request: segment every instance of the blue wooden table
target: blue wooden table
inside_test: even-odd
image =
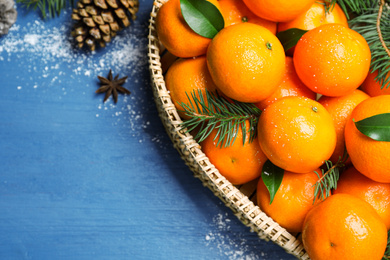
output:
[[[138,17],[130,27],[123,31],[105,48],[92,53],[74,48],[70,34],[73,23],[71,19],[71,8],[66,9],[57,19],[42,20],[38,11],[29,11],[17,3],[18,18],[16,22],[7,35],[0,38],[0,259],[10,260],[15,259],[186,259],[295,259],[275,244],[261,240],[245,226],[239,222],[229,209],[195,178],[174,149],[157,114],[150,85],[147,58],[147,39],[149,14],[152,8],[152,0],[140,1]],[[124,86],[131,91],[131,95],[120,95],[116,104],[110,99],[103,104],[104,94],[94,94],[99,85],[98,76],[107,76],[110,69],[121,77],[129,76]]]

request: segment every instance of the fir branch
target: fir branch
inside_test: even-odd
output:
[[[62,10],[64,10],[67,6],[67,2],[70,2],[70,6],[74,7],[74,0],[17,0],[17,2],[22,4],[25,8],[34,10],[39,9],[43,18],[45,19],[50,18],[52,18],[56,16],[59,16]]]
[[[335,6],[337,2],[337,0],[326,0],[323,2],[316,2],[319,4],[323,5],[325,10],[325,14],[329,14],[331,11],[332,13],[332,11]]]
[[[352,12],[358,15],[363,13],[369,9],[374,7],[378,2],[378,0],[332,0],[332,2],[337,2],[339,5],[343,10],[349,19],[349,13]]]
[[[350,27],[362,35],[366,40],[370,47],[372,59],[371,62],[371,72],[377,71],[378,73],[376,80],[381,84],[382,88],[388,88],[390,85],[390,77],[386,77],[390,70],[390,53],[388,47],[390,44],[390,9],[384,5],[384,1],[382,0],[380,5],[377,1],[377,6],[372,8],[367,9],[364,13],[349,21]]]
[[[343,157],[339,159],[335,165],[329,160],[325,162],[326,171],[323,169],[321,169],[321,176],[316,170],[315,172],[319,179],[317,181],[314,186],[315,187],[313,204],[317,198],[323,200],[331,195],[331,191],[334,189],[337,189],[337,182],[338,182],[341,170],[345,165],[345,163],[348,158],[348,154],[344,153]]]
[[[326,198],[330,196],[330,194],[331,190],[336,188],[337,186],[337,182],[339,178],[339,172],[337,167],[336,165],[338,164],[333,165],[331,161],[326,161],[326,166],[328,169],[325,173],[323,169],[321,169],[321,176],[316,170],[315,172],[317,175],[319,179],[315,184],[314,198],[313,202],[313,204],[318,197],[320,200],[324,200]]]
[[[385,4],[385,1],[383,0],[381,0],[379,4],[379,7],[377,20],[376,29],[377,27],[378,36],[382,45],[382,46],[390,58],[390,51],[387,47],[385,42],[383,38],[383,35],[381,31],[381,20],[383,12],[383,8]]]
[[[180,103],[184,113],[191,118],[185,121],[181,124],[181,128],[186,129],[188,133],[199,127],[200,129],[194,138],[199,142],[201,142],[209,136],[213,130],[218,130],[215,139],[218,139],[217,146],[231,146],[236,139],[238,132],[241,128],[244,144],[249,133],[249,142],[252,142],[256,136],[258,119],[262,111],[253,104],[240,102],[233,100],[228,100],[217,93],[213,93],[206,90],[205,98],[200,89],[196,93],[195,89],[190,96],[186,92],[189,103]],[[247,123],[249,123],[249,127],[247,127]]]

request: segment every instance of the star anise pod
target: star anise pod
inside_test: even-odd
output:
[[[118,92],[125,94],[131,94],[131,92],[125,88],[121,86],[126,81],[127,77],[128,76],[119,79],[119,74],[114,77],[116,78],[113,78],[112,71],[110,70],[108,75],[107,78],[106,78],[99,76],[98,77],[99,80],[102,85],[99,89],[97,89],[95,93],[101,93],[105,92],[106,94],[103,102],[105,102],[112,94],[114,102],[117,103],[118,97]]]

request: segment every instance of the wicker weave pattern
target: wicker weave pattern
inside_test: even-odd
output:
[[[288,232],[264,213],[246,195],[224,178],[201,150],[200,146],[193,138],[193,136],[180,129],[181,120],[165,86],[160,57],[160,44],[155,29],[155,18],[158,10],[166,0],[155,0],[153,8],[151,13],[149,26],[148,47],[149,67],[154,97],[162,122],[174,146],[178,151],[181,157],[185,162],[197,178],[217,196],[231,209],[241,222],[256,232],[257,232],[260,238],[266,240],[271,240],[282,247],[289,253],[295,255],[297,258],[307,260],[309,258],[303,247],[301,241]]]

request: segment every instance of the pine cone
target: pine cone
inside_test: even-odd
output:
[[[135,20],[139,5],[139,0],[78,0],[77,9],[73,9],[72,19],[78,21],[75,25],[73,30],[71,33],[80,48],[86,45],[93,51],[96,47],[96,45],[103,47],[117,34],[117,32],[130,25],[130,19]]]
[[[15,4],[13,0],[0,0],[0,35],[2,35],[7,34],[9,29],[16,21],[17,16],[17,12],[15,8],[14,7]]]

